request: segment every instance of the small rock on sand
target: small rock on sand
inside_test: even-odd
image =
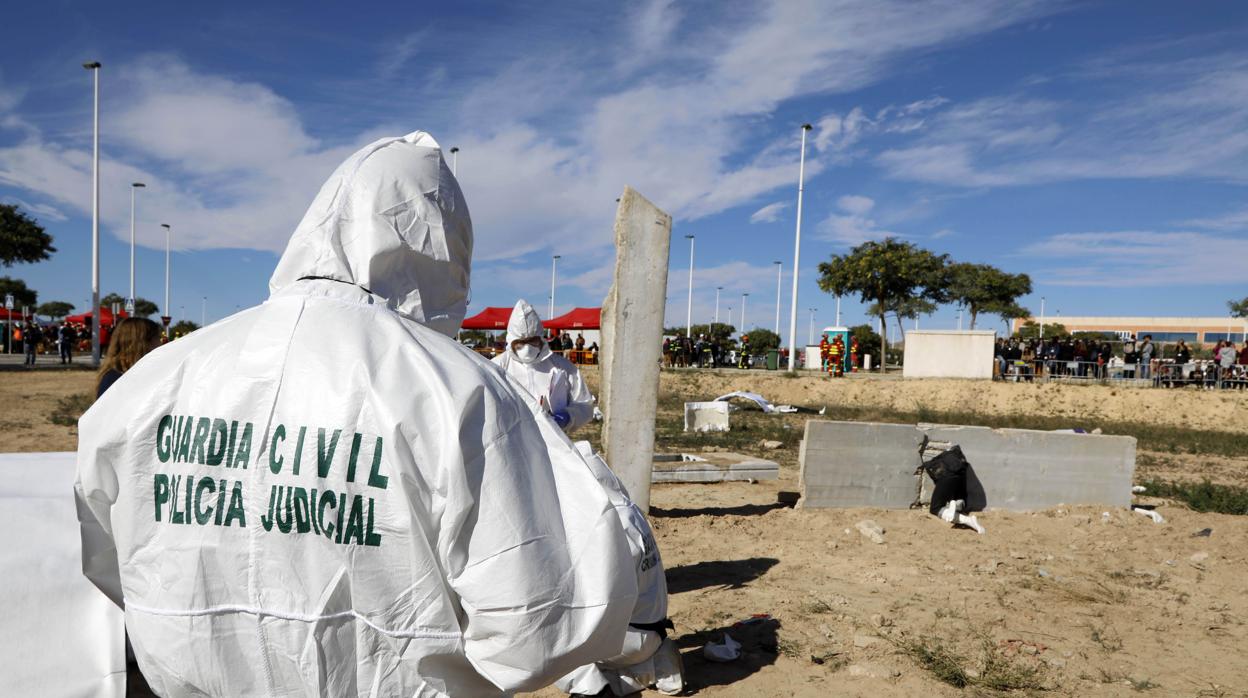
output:
[[[855,526],[858,531],[865,537],[877,544],[884,544],[884,530],[879,524],[872,520],[867,519],[858,522]]]

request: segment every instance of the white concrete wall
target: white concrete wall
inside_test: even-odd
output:
[[[974,378],[991,379],[992,375],[994,347],[996,332],[988,330],[961,331],[955,330],[912,330],[905,333],[903,376],[907,378]]]

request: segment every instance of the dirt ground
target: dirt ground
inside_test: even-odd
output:
[[[1083,507],[1024,514],[989,511],[978,516],[988,534],[953,528],[923,511],[805,510],[778,503],[779,493],[797,490],[796,448],[806,416],[738,412],[729,434],[689,436],[679,430],[679,404],[687,399],[708,399],[734,389],[752,389],[777,402],[810,405],[848,401],[900,410],[1035,414],[1083,420],[1129,421],[1248,433],[1248,397],[1243,394],[969,382],[794,378],[756,373],[664,372],[657,433],[660,450],[729,449],[773,458],[782,465],[777,482],[655,485],[651,513],[667,572],[676,639],[684,654],[690,694],[710,696],[961,696],[1046,694],[1068,696],[1248,696],[1248,599],[1242,582],[1248,570],[1248,517],[1196,513],[1176,504],[1159,501],[1163,526],[1130,511]],[[0,451],[74,449],[74,429],[47,422],[61,399],[91,387],[90,373],[0,373],[0,422],[6,436]],[[1239,485],[1248,481],[1248,456],[1144,453],[1137,476],[1206,477]],[[744,657],[727,665],[703,660],[701,647],[726,631],[745,645]],[[885,529],[883,544],[872,543],[854,527],[869,518]],[[762,439],[781,441],[782,449],[766,450],[758,444]],[[596,438],[592,427],[575,436]],[[770,615],[739,626],[756,613]],[[549,688],[537,696],[559,695]]]

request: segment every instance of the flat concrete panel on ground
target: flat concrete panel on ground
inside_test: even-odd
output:
[[[737,453],[723,452],[696,455],[682,454],[670,454],[656,455],[652,473],[652,482],[709,482],[773,480],[778,479],[779,465],[773,461]]]
[[[914,427],[909,425],[811,420],[806,423],[805,436],[801,451],[802,506],[813,508],[848,508],[853,507],[908,508],[916,498],[918,481],[914,473],[920,464],[919,449],[924,436]]]
[[[992,375],[995,331],[927,330],[912,330],[905,333],[903,378],[956,378],[991,379]]]
[[[976,508],[998,508],[1019,511],[1044,509],[1060,505],[1095,504],[1129,507],[1135,462],[1136,439],[1132,437],[966,426],[936,425],[919,425],[919,429],[935,440],[947,441],[960,446],[982,488],[983,504],[977,503],[973,484],[968,487],[972,506]]]

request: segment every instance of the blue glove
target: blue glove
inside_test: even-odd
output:
[[[565,411],[560,411],[552,412],[552,416],[554,420],[560,428],[567,428],[570,422],[570,415]]]

